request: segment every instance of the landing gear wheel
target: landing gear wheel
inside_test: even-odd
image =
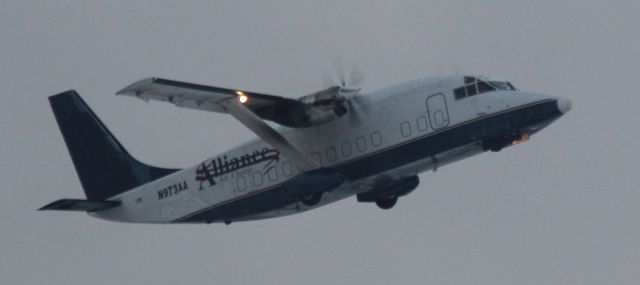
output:
[[[376,204],[379,208],[387,210],[388,209],[392,209],[390,208],[394,207],[397,202],[398,198],[396,195],[395,197],[387,198],[377,198],[375,201]]]
[[[342,106],[336,106],[333,110],[336,115],[340,117],[341,116],[347,113],[347,111],[346,107]]]
[[[300,199],[303,204],[307,206],[313,206],[317,205],[320,201],[323,193],[319,192],[320,193],[313,193],[305,194],[300,196]]]

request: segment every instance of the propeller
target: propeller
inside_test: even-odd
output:
[[[363,73],[357,64],[352,64],[349,72],[349,76],[347,77],[344,70],[344,66],[340,57],[337,57],[333,62],[333,72],[336,78],[335,78],[330,75],[325,71],[322,72],[322,88],[326,89],[332,87],[336,86],[350,90],[358,88],[364,81]]]
[[[349,85],[354,86],[359,86],[363,84],[364,82],[364,75],[362,71],[357,64],[353,64],[350,73],[349,78],[350,80]]]
[[[325,71],[322,72],[322,80],[323,88],[328,89],[338,87],[338,93],[344,100],[340,104],[335,106],[334,113],[339,116],[347,114],[349,121],[352,126],[358,126],[362,124],[359,113],[363,112],[368,112],[368,108],[364,107],[367,105],[360,102],[364,98],[357,96],[361,89],[360,85],[364,82],[364,78],[362,70],[356,64],[352,64],[347,78],[341,58],[337,57],[333,62],[333,67],[336,78],[332,77]]]

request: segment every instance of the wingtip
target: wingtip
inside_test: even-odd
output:
[[[159,78],[155,77],[148,77],[150,78],[146,78],[142,79],[130,84],[122,89],[116,92],[115,95],[129,95],[136,96],[141,93],[137,89],[137,87],[146,83],[155,81]]]
[[[128,95],[126,94],[131,92],[132,91],[126,90],[126,88],[124,89],[122,89],[116,92],[115,95]]]

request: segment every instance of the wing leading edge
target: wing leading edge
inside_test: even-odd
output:
[[[183,82],[159,78],[155,77],[141,80],[132,84],[117,92],[116,94],[136,97],[146,101],[151,100],[169,102],[179,107],[224,113],[228,113],[227,109],[223,107],[220,103],[226,100],[242,95],[246,96],[248,100],[243,105],[262,119],[273,121],[279,124],[292,127],[297,127],[297,123],[292,120],[294,113],[304,111],[304,106],[300,101],[279,96],[270,95],[234,89],[223,88]]]

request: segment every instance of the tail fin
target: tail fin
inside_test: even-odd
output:
[[[139,162],[129,154],[74,90],[71,90],[48,97],[57,122],[65,141],[85,193],[88,200],[102,201],[133,188],[177,171],[177,169],[167,169],[150,166]]]

